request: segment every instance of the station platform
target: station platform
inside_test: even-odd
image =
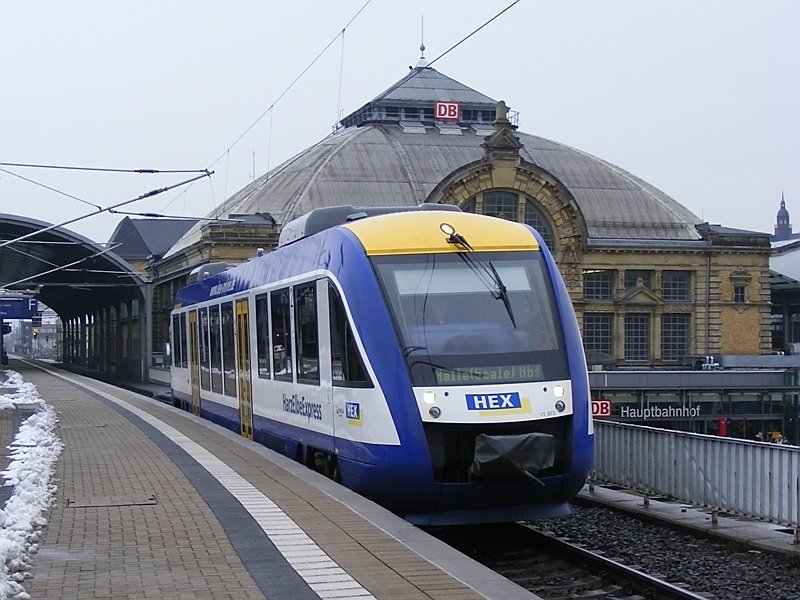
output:
[[[58,412],[57,434],[64,446],[54,474],[55,501],[44,515],[48,521],[31,562],[29,577],[21,583],[31,599],[284,599],[301,600],[317,598],[358,599],[528,599],[537,597],[458,552],[381,507],[297,463],[241,436],[156,399],[164,389],[157,384],[145,384],[140,393],[48,366],[12,358],[8,367],[36,386],[40,397]],[[0,422],[2,448],[8,444],[14,425]]]
[[[753,519],[721,511],[716,514],[710,509],[659,497],[645,497],[642,493],[625,488],[595,484],[585,486],[578,496],[578,501],[589,504],[596,504],[633,514],[640,518],[705,535],[729,543],[735,543],[748,548],[780,555],[800,562],[800,544],[796,543],[795,530],[783,525]]]

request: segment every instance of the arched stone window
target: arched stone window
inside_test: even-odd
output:
[[[476,213],[476,198],[472,197],[461,205],[461,209],[463,212]]]
[[[484,192],[483,197],[483,214],[511,220],[518,221],[518,195],[510,192],[492,190]]]
[[[555,251],[555,237],[549,221],[542,210],[536,203],[523,195],[524,202],[520,203],[520,195],[516,193],[502,190],[489,190],[472,197],[462,204],[461,209],[465,212],[478,213],[525,223],[535,228],[542,236],[550,251]]]
[[[525,207],[524,222],[531,226],[539,232],[550,250],[554,250],[554,244],[555,240],[553,234],[550,224],[543,212],[535,203],[530,200],[526,200]]]

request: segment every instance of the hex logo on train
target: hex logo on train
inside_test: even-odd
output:
[[[491,394],[466,394],[467,408],[472,411],[520,409],[524,408],[519,392],[502,392]]]
[[[345,402],[345,414],[349,425],[363,425],[363,414],[359,403],[351,402]]]

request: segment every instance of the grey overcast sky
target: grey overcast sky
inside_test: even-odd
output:
[[[3,58],[0,93],[0,162],[117,168],[214,169],[209,180],[125,206],[121,209],[200,217],[262,173],[330,134],[337,117],[355,110],[404,76],[418,60],[423,18],[426,59],[434,59],[507,6],[513,0],[436,0],[240,1],[180,0],[6,2],[0,3],[0,52]],[[782,191],[796,227],[800,231],[800,5],[797,0],[673,0],[666,2],[639,0],[523,0],[434,64],[435,69],[518,110],[520,130],[570,145],[616,164],[663,190],[707,222],[772,233]],[[9,167],[0,172],[0,211],[58,223],[98,210],[65,194],[103,208],[180,181],[188,175],[105,174]],[[103,213],[68,226],[100,243],[106,241],[122,216]],[[277,99],[321,52],[320,58],[282,98]],[[265,116],[234,146],[234,142],[266,111]]]

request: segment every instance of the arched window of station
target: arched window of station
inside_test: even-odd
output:
[[[120,356],[124,359],[128,358],[129,354],[129,333],[128,310],[127,304],[124,302],[120,304],[119,320],[121,341],[121,349]]]
[[[139,317],[139,301],[135,297],[131,302],[131,312],[129,324],[130,334],[132,347],[131,348],[131,357],[135,359],[140,358],[140,340]]]
[[[108,369],[108,326],[109,312],[108,307],[104,307],[99,310],[98,317],[98,337],[97,341],[98,345],[98,359],[99,369],[104,371]]]
[[[94,362],[95,354],[96,350],[94,341],[95,331],[94,315],[91,313],[87,313],[85,317],[85,322],[86,336],[85,343],[86,351],[87,367],[91,369],[95,369]]]
[[[461,205],[461,209],[466,212],[488,215],[524,223],[536,229],[541,235],[551,252],[555,252],[556,239],[553,228],[545,213],[536,202],[524,195],[509,191],[501,190],[488,190],[472,197]]]
[[[118,326],[117,311],[115,306],[111,306],[109,312],[109,317],[107,333],[108,341],[108,347],[110,360],[109,365],[109,372],[116,373],[118,352],[117,345],[117,328]]]

